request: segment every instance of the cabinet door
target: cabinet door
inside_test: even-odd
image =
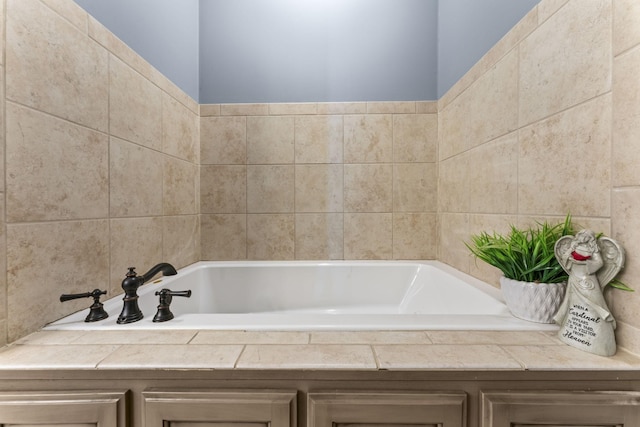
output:
[[[329,392],[325,393],[309,393],[307,409],[307,427],[397,427],[404,426],[419,427],[461,427],[466,426],[466,394],[462,392],[425,393],[413,392],[348,392],[340,393]]]
[[[64,427],[71,426],[76,427],[102,426],[126,427],[126,415],[125,392],[106,392],[96,391],[62,392],[49,391],[45,392],[0,392],[0,426],[49,426]]]
[[[482,427],[535,427],[540,426],[551,427],[635,427],[640,426],[640,393],[624,391],[618,392],[564,392],[547,391],[525,392],[500,392],[482,392]]]
[[[149,390],[143,392],[144,406],[144,425],[150,427],[296,427],[296,391],[231,391],[227,390],[213,391],[175,391]]]

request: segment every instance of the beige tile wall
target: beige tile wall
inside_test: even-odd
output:
[[[634,254],[640,252],[640,168],[640,78],[640,7],[636,0],[543,0],[439,101],[439,206],[440,234],[439,259],[497,285],[499,273],[495,269],[474,262],[464,245],[470,234],[485,230],[503,231],[510,225],[546,219],[559,221],[569,211],[582,226],[602,231],[620,241],[627,250],[627,264],[621,279],[639,292],[607,291],[618,323],[618,343],[636,352],[640,351],[640,322],[636,314],[640,306],[640,263]]]
[[[202,259],[215,260],[238,259],[433,259],[436,252],[437,206],[437,115],[435,102],[398,102],[394,103],[339,103],[216,105],[201,105],[201,193]]]
[[[8,308],[7,299],[7,275],[3,272],[6,272],[6,227],[5,204],[6,193],[5,176],[5,164],[6,160],[5,151],[5,119],[4,108],[5,104],[4,100],[5,76],[5,45],[4,41],[5,15],[5,2],[0,0],[0,106],[0,346],[4,345],[7,341],[7,312]]]
[[[629,253],[623,280],[640,290],[640,263],[632,255],[640,251],[640,184],[638,139],[640,135],[640,7],[635,0],[543,0],[438,102],[424,102],[198,105],[70,0],[1,0],[0,5],[0,35],[6,33],[6,43],[0,43],[0,76],[2,83],[0,164],[0,255],[0,305],[0,345],[40,327],[45,322],[86,306],[86,302],[55,303],[59,293],[86,291],[87,282],[116,294],[125,268],[133,264],[141,270],[163,259],[181,267],[199,259],[389,259],[436,258],[496,284],[498,275],[492,268],[475,264],[462,243],[473,233],[485,229],[505,230],[508,224],[562,218],[568,210],[584,225],[602,231],[621,241]],[[640,292],[608,294],[618,321],[618,342],[640,353],[640,322],[636,318]]]
[[[615,0],[613,6],[613,77],[612,98],[613,108],[612,145],[612,199],[611,210],[612,234],[621,241],[627,252],[627,262],[623,279],[633,284],[638,291],[632,295],[616,293],[613,297],[614,314],[622,321],[617,332],[618,341],[636,352],[640,352],[640,321],[637,315],[640,308],[640,260],[636,255],[640,250],[640,175],[638,166],[640,162],[640,82],[638,70],[640,70],[640,4],[632,0]]]
[[[0,275],[0,344],[13,341],[55,319],[89,305],[90,299],[59,304],[59,294],[91,291],[96,287],[107,290],[111,296],[121,292],[120,283],[129,266],[136,266],[141,274],[155,263],[168,260],[180,267],[199,260],[199,138],[198,105],[87,14],[72,1],[8,0],[1,2],[2,24],[6,23],[6,69],[3,61],[1,75],[6,83],[6,102],[1,103],[6,112],[6,144],[2,143],[2,174],[2,227],[0,231],[1,263],[6,275]]]

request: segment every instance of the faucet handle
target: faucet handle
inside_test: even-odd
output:
[[[106,290],[94,289],[93,291],[84,293],[72,294],[64,294],[60,296],[60,302],[63,302],[75,299],[90,297],[94,299],[93,303],[90,307],[90,311],[86,318],[85,317],[85,322],[91,322],[98,321],[104,319],[108,317],[108,313],[103,309],[103,304],[99,302],[101,295],[105,295],[107,292]]]
[[[64,294],[60,296],[60,302],[64,302],[67,301],[81,298],[92,297],[99,300],[100,296],[105,294],[108,292],[105,290],[103,291],[99,289],[94,289],[93,291],[89,292],[74,294]]]
[[[162,322],[170,320],[174,318],[173,314],[170,310],[170,306],[173,296],[185,297],[189,298],[193,292],[191,290],[183,291],[172,291],[165,288],[160,291],[156,291],[154,295],[159,296],[159,304],[157,308],[157,312],[153,319],[153,322]]]

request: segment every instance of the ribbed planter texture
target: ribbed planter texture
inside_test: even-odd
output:
[[[524,320],[540,323],[554,323],[553,317],[557,311],[564,297],[566,289],[566,283],[542,283],[526,282],[509,279],[504,276],[500,278],[501,290],[507,306],[514,316]]]

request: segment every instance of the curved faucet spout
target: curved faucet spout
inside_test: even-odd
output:
[[[154,277],[157,273],[162,272],[162,276],[170,276],[178,274],[176,270],[172,265],[168,263],[159,263],[153,267],[146,273],[142,275],[143,283],[147,282]]]
[[[160,263],[153,267],[146,273],[142,276],[138,276],[135,271],[135,267],[130,267],[128,272],[122,283],[122,287],[125,292],[123,308],[121,313],[117,320],[117,324],[130,323],[143,319],[143,314],[138,305],[138,298],[137,289],[161,271],[164,276],[176,275],[177,271],[171,264],[165,263]]]

